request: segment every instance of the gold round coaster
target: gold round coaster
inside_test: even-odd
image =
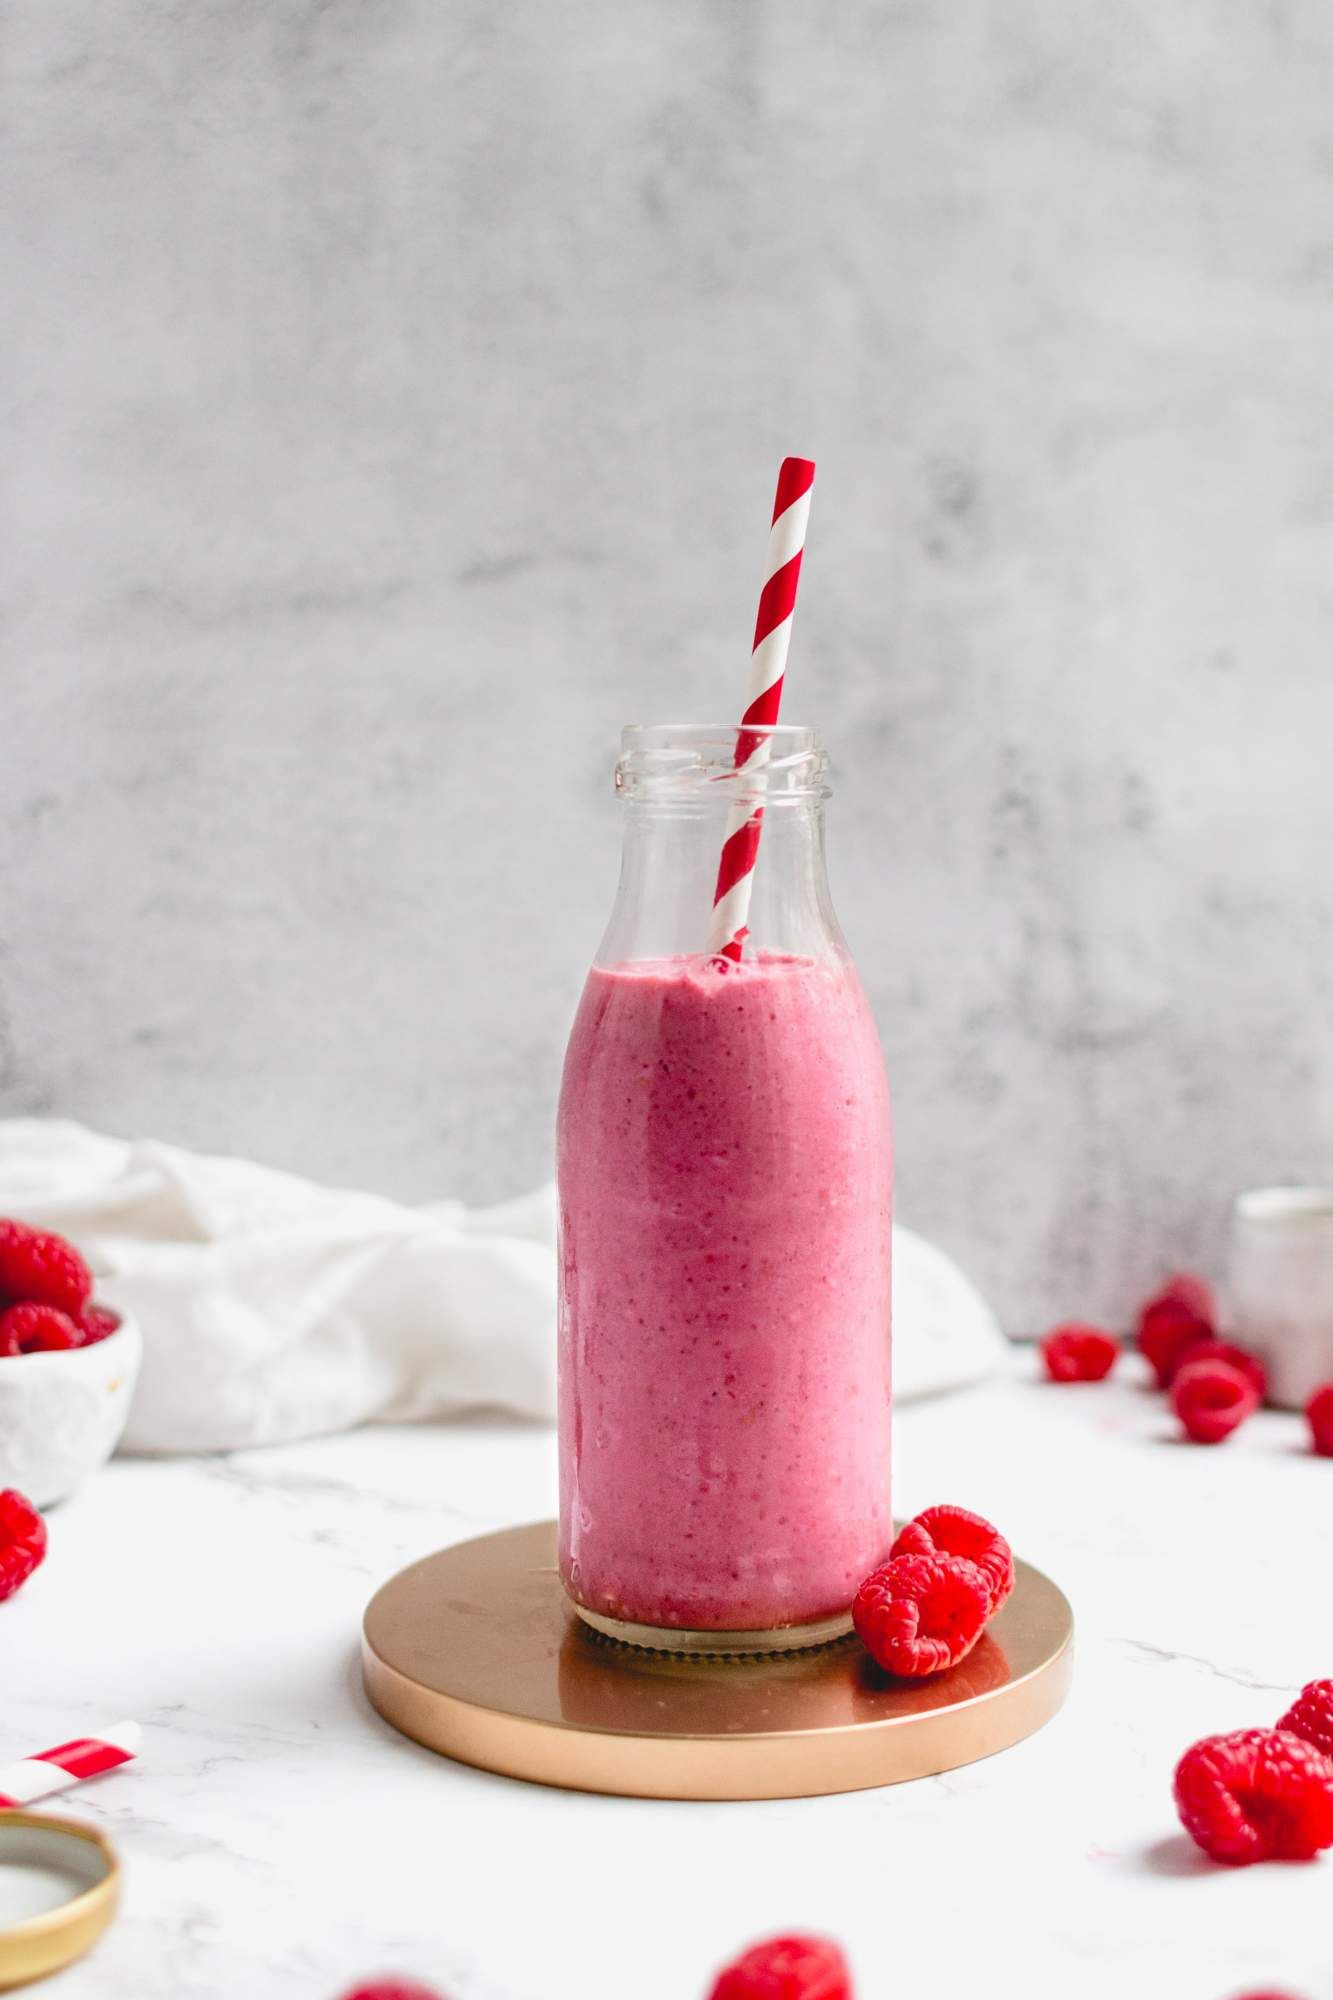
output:
[[[628,1796],[705,1800],[801,1797],[870,1788],[950,1770],[1005,1749],[1041,1727],[1058,1710],[1071,1681],[1073,1620],[1067,1599],[1042,1573],[1019,1561],[1014,1592],[972,1653],[953,1670],[920,1682],[893,1681],[882,1673],[853,1638],[818,1651],[756,1659],[703,1659],[642,1652],[598,1638],[569,1607],[556,1570],[556,1526],[549,1522],[494,1533],[441,1551],[401,1571],[375,1594],[364,1619],[363,1674],[370,1702],[394,1728],[435,1751],[480,1768],[549,1785]]]

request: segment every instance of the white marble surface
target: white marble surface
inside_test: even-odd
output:
[[[900,1508],[953,1497],[991,1511],[1074,1598],[1080,1647],[1073,1699],[1049,1729],[1003,1756],[931,1781],[843,1798],[746,1806],[628,1802],[548,1791],[472,1772],[401,1741],[369,1711],[360,1691],[355,1645],[362,1604],[387,1573],[447,1541],[549,1512],[555,1450],[549,1432],[492,1424],[385,1430],[201,1462],[119,1462],[53,1517],[49,1563],[0,1614],[0,1755],[19,1754],[123,1714],[141,1716],[148,1736],[141,1765],[70,1797],[118,1840],[129,1872],[127,1910],[96,1955],[50,1988],[71,2000],[331,2000],[356,1974],[391,1965],[432,1980],[457,2000],[688,2000],[705,1992],[708,1970],[751,1935],[794,1924],[828,1930],[851,1948],[864,1996],[1021,1990],[1038,1996],[1213,2000],[1264,1984],[1326,1994],[1333,1857],[1308,1867],[1213,1868],[1179,1833],[1168,1793],[1173,1760],[1200,1733],[1273,1720],[1301,1680],[1333,1670],[1326,1544],[1333,1466],[1302,1454],[1297,1421],[1265,1414],[1216,1451],[1176,1445],[1161,1404],[1134,1385],[1068,1391],[1035,1386],[1024,1354],[1013,1379],[903,1411],[898,1428]]]
[[[5,0],[4,271],[13,300],[0,423],[5,800],[0,820],[0,1108],[56,1112],[416,1197],[505,1198],[545,1176],[561,1043],[615,882],[614,739],[624,720],[729,713],[747,652],[775,463],[790,449],[820,464],[786,711],[823,729],[833,752],[832,888],[889,1048],[903,1151],[903,1215],[962,1262],[1016,1332],[1076,1309],[1121,1322],[1164,1267],[1214,1263],[1228,1198],[1245,1184],[1319,1175],[1333,1145],[1328,771],[1333,432],[1326,420],[1333,327],[1333,10],[1315,0],[848,0],[833,8],[770,0],[377,0]]]

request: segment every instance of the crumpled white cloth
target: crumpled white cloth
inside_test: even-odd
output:
[[[459,1201],[412,1207],[368,1193],[331,1188],[250,1161],[201,1155],[152,1140],[125,1143],[60,1120],[0,1120],[0,1211],[62,1232],[80,1247],[97,1273],[97,1296],[138,1319],[144,1338],[144,1362],[123,1445],[141,1452],[221,1450],[335,1431],[372,1419],[413,1420],[488,1406],[547,1420],[554,1411],[555,1199],[551,1186],[498,1206],[468,1211]],[[984,1375],[1006,1348],[992,1314],[954,1265],[921,1239],[895,1229],[895,1368],[899,1396],[923,1393]]]

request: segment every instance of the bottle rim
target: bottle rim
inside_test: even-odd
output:
[[[730,802],[742,799],[778,803],[788,800],[808,801],[827,798],[827,757],[815,729],[797,724],[758,725],[742,729],[734,723],[653,723],[627,725],[622,732],[621,753],[616,769],[616,790],[622,797]],[[737,769],[737,751],[743,737],[746,759],[743,768]]]

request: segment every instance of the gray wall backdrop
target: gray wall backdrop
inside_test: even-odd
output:
[[[405,1193],[500,1197],[545,1175],[563,1035],[613,890],[617,825],[608,774],[626,718],[730,715],[744,668],[773,471],[786,449],[814,455],[820,472],[787,707],[823,728],[838,763],[830,842],[835,896],[882,1026],[897,1094],[902,1214],[959,1256],[1019,1330],[1074,1310],[1119,1315],[1164,1262],[1215,1255],[1229,1193],[1259,1178],[1328,1173],[1333,1124],[1329,883],[1333,474],[1333,12],[1317,0],[905,0],[812,7],[761,0],[450,0],[8,0],[4,8],[4,694],[0,725],[0,1109],[62,1114]]]

